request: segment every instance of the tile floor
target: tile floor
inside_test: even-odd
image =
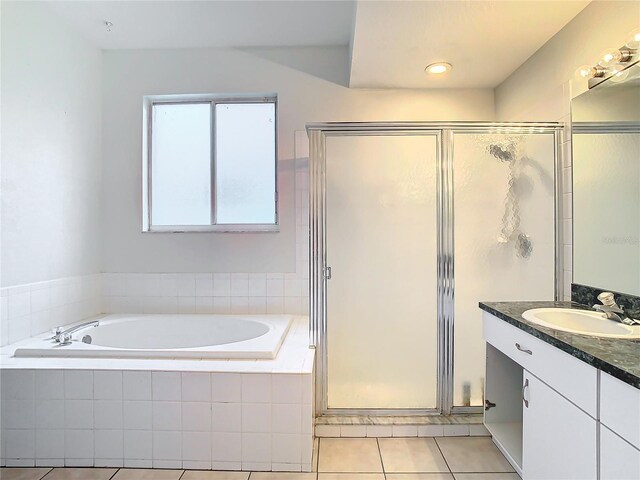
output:
[[[279,480],[483,480],[520,480],[518,475],[488,437],[448,437],[428,438],[323,438],[316,441],[314,453],[314,473],[209,472],[205,471],[122,469],[97,468],[93,469],[73,468],[0,468],[0,480]]]

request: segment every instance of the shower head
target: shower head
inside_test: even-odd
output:
[[[507,145],[506,147],[496,144],[491,144],[488,148],[489,153],[493,156],[499,160],[503,162],[512,162],[515,158],[515,149],[513,145]]]

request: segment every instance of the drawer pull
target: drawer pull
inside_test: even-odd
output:
[[[530,380],[526,379],[524,384],[522,388],[522,397],[525,407],[529,408],[529,401],[526,397],[525,399],[525,390],[528,389],[529,385],[529,381]]]
[[[522,348],[520,344],[519,343],[515,343],[516,348],[520,351],[527,354],[532,355],[532,351],[531,350]]]

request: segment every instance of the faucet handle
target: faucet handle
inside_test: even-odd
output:
[[[66,333],[62,332],[55,337],[55,341],[60,345],[58,346],[63,346],[68,345],[72,343],[72,337],[70,333]]]
[[[614,295],[612,292],[601,292],[597,297],[598,300],[604,305],[610,307],[617,307],[617,306]]]
[[[57,328],[52,329],[52,336],[49,338],[52,340],[57,340],[58,337],[63,331],[64,330],[62,326],[55,327]]]

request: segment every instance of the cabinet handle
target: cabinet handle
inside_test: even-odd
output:
[[[525,378],[525,382],[522,388],[522,397],[525,407],[529,408],[529,400],[525,398],[525,390],[528,389],[529,385],[529,380]]]
[[[532,355],[532,351],[528,349],[524,349],[519,343],[515,343],[516,348],[520,351],[527,354]]]

